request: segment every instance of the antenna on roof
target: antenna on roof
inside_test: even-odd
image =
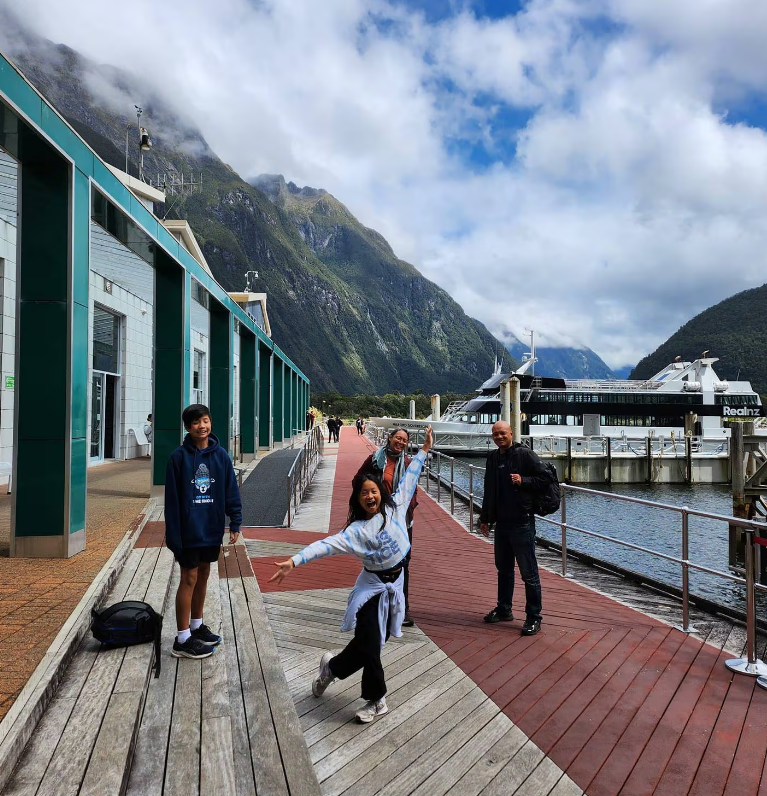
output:
[[[709,350],[708,349],[703,351],[701,356],[704,357],[706,357],[709,352]]]
[[[254,270],[250,270],[245,273],[246,283],[245,292],[249,293],[253,292],[253,280],[258,279],[259,275],[257,271]]]

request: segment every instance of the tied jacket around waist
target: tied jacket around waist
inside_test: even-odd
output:
[[[550,478],[538,455],[528,447],[514,442],[506,452],[498,448],[487,456],[483,500],[479,521],[483,524],[492,524],[501,521],[516,523],[523,522],[534,514],[534,495],[546,491],[550,482]],[[510,476],[513,472],[521,475],[521,483],[517,488],[511,485]]]

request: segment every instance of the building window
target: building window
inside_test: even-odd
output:
[[[120,369],[120,354],[119,345],[120,317],[98,306],[94,306],[93,333],[93,353],[92,370],[119,375]]]
[[[210,299],[209,294],[202,285],[196,279],[192,278],[191,283],[191,293],[192,299],[205,308],[209,310],[209,301]]]
[[[94,187],[92,193],[92,219],[129,249],[150,264],[154,264],[154,257],[155,245],[151,238],[134,222],[100,192]]]
[[[192,403],[206,404],[206,392],[205,387],[206,383],[205,362],[205,353],[195,349],[193,356],[192,389]]]

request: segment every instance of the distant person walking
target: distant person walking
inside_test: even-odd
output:
[[[335,420],[331,415],[327,419],[326,423],[328,430],[328,443],[332,442],[335,436]]]
[[[314,428],[316,416],[314,411],[310,409],[309,413],[309,417],[310,423],[309,428],[312,429]]]
[[[151,456],[152,449],[153,445],[153,432],[152,413],[149,413],[147,417],[146,421],[143,427],[144,434],[147,440],[149,447],[149,452],[146,456]]]
[[[360,436],[364,434],[365,423],[362,415],[360,415],[356,421],[357,432]]]
[[[343,422],[340,416],[336,416],[334,423],[334,438],[336,442],[339,442],[339,436],[340,430],[343,425]]]
[[[411,463],[411,459],[405,453],[409,440],[409,433],[404,427],[390,432],[386,444],[364,460],[355,477],[356,478],[366,473],[373,473],[380,477],[389,494],[393,494],[399,486],[402,477]],[[410,614],[409,597],[409,566],[412,550],[414,512],[418,505],[417,493],[414,492],[407,510],[406,519],[408,538],[411,548],[405,557],[404,568],[403,590],[405,602],[405,615],[402,625],[409,627],[415,624]]]
[[[298,566],[329,555],[352,554],[361,559],[363,567],[350,594],[342,626],[343,631],[354,630],[354,637],[340,654],[325,652],[321,657],[319,671],[311,689],[315,697],[320,697],[335,679],[345,679],[362,669],[361,696],[367,702],[355,715],[359,722],[368,723],[389,711],[385,697],[387,692],[380,652],[389,636],[400,637],[404,611],[403,578],[404,558],[410,549],[406,527],[406,516],[424,461],[432,443],[432,433],[429,427],[422,447],[409,466],[393,495],[389,495],[378,476],[370,473],[355,477],[346,526],[341,532],[317,541],[287,560],[274,563],[279,568],[271,580],[279,582]]]
[[[533,511],[533,495],[545,492],[551,480],[538,456],[529,448],[513,441],[512,430],[508,422],[500,421],[492,426],[492,438],[498,449],[487,456],[482,508],[480,515],[480,530],[487,537],[490,524],[496,523],[494,543],[495,563],[498,573],[497,605],[483,618],[486,623],[494,623],[512,620],[512,601],[514,589],[514,568],[515,560],[525,585],[526,605],[526,618],[521,631],[521,635],[535,635],[540,631],[542,606],[540,581],[535,550],[535,521]]]

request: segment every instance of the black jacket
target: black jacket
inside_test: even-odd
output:
[[[521,484],[513,492],[514,497],[513,506],[514,514],[522,521],[533,514],[533,496],[537,493],[545,492],[550,482],[550,477],[537,454],[527,447],[518,443],[513,443],[508,455],[497,449],[487,456],[483,500],[480,516],[480,523],[489,524],[497,522],[499,481],[502,474],[498,469],[503,457],[509,457],[510,468],[503,473],[507,479],[511,473],[519,473],[522,478]]]

